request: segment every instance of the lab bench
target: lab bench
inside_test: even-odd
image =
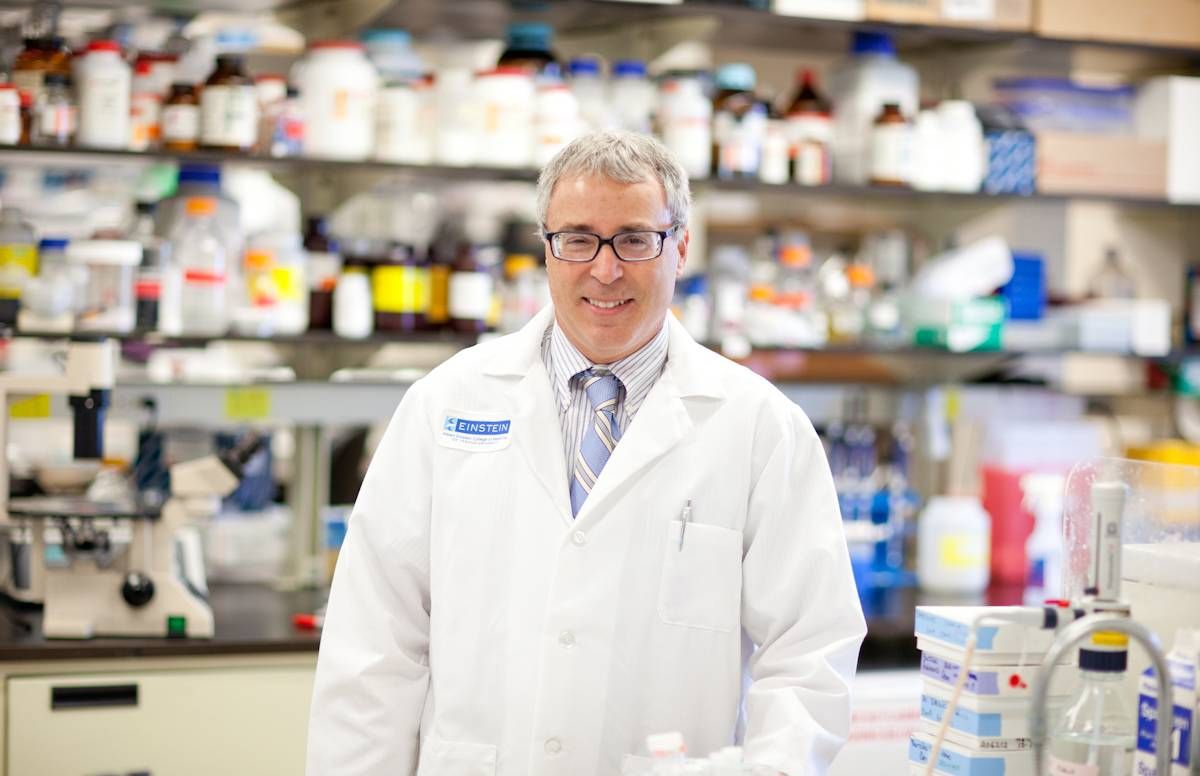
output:
[[[4,605],[0,618],[0,776],[90,776],[144,773],[154,776],[210,776],[217,773],[292,776],[303,772],[304,746],[319,632],[296,631],[291,622],[293,613],[311,612],[324,601],[324,591],[282,593],[256,585],[221,585],[211,590],[216,632],[214,639],[98,639],[82,641],[47,640],[40,633],[41,612]]]
[[[292,614],[312,612],[325,601],[326,591],[279,592],[259,585],[214,585],[210,593],[217,633],[213,639],[138,639],[48,640],[40,634],[40,611],[0,604],[0,776],[123,776],[146,773],[155,776],[210,776],[215,773],[290,776],[302,773],[310,698],[320,633],[294,629]],[[871,620],[861,659],[861,671],[918,666],[909,608],[903,605],[888,618]]]

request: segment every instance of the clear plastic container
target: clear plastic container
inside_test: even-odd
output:
[[[183,336],[220,336],[227,331],[229,324],[229,305],[228,280],[229,258],[219,225],[218,202],[213,197],[195,196],[186,199],[183,219],[172,236],[174,248],[173,270],[177,277],[171,284],[172,291],[177,291],[179,297],[171,302],[178,307],[179,334]]]
[[[187,201],[194,197],[206,197],[216,200],[218,229],[224,243],[227,256],[240,256],[243,244],[240,207],[233,199],[222,194],[222,170],[216,165],[198,164],[185,164],[180,167],[177,190],[175,195],[161,201],[155,209],[155,233],[170,240],[178,227],[185,219]]]
[[[136,317],[134,293],[134,276],[142,255],[142,247],[138,242],[130,240],[85,240],[71,242],[67,247],[67,260],[75,266],[86,268],[85,281],[76,288],[77,297],[75,307],[77,330],[127,333],[134,328]]]
[[[854,36],[852,57],[837,67],[829,81],[830,95],[834,106],[833,171],[835,179],[844,183],[865,184],[869,177],[872,124],[886,103],[895,103],[906,118],[915,118],[919,107],[919,80],[915,69],[897,60],[891,38],[884,33],[858,32]]]
[[[311,45],[299,71],[298,79],[306,123],[304,145],[305,156],[344,160],[365,160],[371,155],[374,143],[375,115],[379,78],[375,68],[365,55],[363,45],[353,41],[322,41]]]
[[[23,293],[18,319],[18,328],[25,331],[48,332],[68,332],[74,327],[74,290],[84,284],[76,280],[75,267],[68,262],[66,252],[68,240],[59,238],[48,238],[40,241],[38,248],[38,275],[27,280]]]
[[[616,116],[610,108],[605,81],[600,62],[596,57],[576,57],[569,62],[569,80],[570,88],[579,104],[579,111],[588,130],[597,130],[611,128],[616,124]]]
[[[613,66],[610,93],[610,99],[615,115],[616,124],[619,128],[649,134],[652,130],[652,121],[657,105],[657,93],[653,84],[647,79],[646,66],[641,60],[619,60]]]

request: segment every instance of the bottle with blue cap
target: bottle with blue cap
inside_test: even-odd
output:
[[[835,68],[829,80],[829,90],[833,105],[833,176],[839,182],[859,185],[867,183],[870,177],[873,125],[886,104],[893,103],[898,107],[900,115],[911,121],[919,110],[919,80],[915,70],[898,59],[892,40],[886,33],[858,32],[854,35],[850,57]]]
[[[572,58],[569,63],[570,87],[578,102],[580,113],[588,130],[598,130],[610,128],[616,125],[615,117],[610,108],[606,85],[600,60],[592,55]]]
[[[657,100],[656,90],[647,78],[646,65],[640,60],[626,59],[615,62],[612,69],[611,94],[611,101],[617,124],[620,128],[637,132],[650,133]]]
[[[1133,750],[1136,742],[1137,730],[1134,701],[1123,685],[1128,659],[1128,636],[1114,632],[1098,632],[1091,635],[1087,645],[1079,649],[1080,686],[1064,707],[1050,740],[1050,773],[1066,776],[1127,776],[1131,771]]]
[[[743,178],[757,179],[761,162],[768,117],[767,105],[755,96],[756,74],[752,66],[744,63],[730,63],[718,68],[715,78],[717,93],[714,100],[713,123],[713,170],[718,177],[726,179]]]

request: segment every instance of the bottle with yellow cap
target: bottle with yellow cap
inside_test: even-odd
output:
[[[1113,632],[1095,632],[1079,652],[1080,687],[1068,702],[1055,727],[1050,744],[1050,767],[1048,772],[1054,776],[1128,776],[1132,763],[1132,754],[1136,742],[1137,726],[1134,701],[1124,688],[1123,680],[1128,660],[1128,636]]]

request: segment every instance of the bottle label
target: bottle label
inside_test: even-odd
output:
[[[728,173],[752,175],[757,174],[760,165],[767,122],[765,111],[756,108],[739,117],[727,111],[718,112],[714,118],[714,138],[719,146],[719,169]]]
[[[1100,772],[1099,766],[1093,765],[1080,764],[1062,760],[1050,754],[1049,761],[1048,776],[1099,776]]]
[[[912,152],[912,134],[910,125],[897,123],[893,124],[875,126],[871,138],[871,157],[870,176],[873,180],[906,183],[911,179],[910,169]]]
[[[794,145],[807,140],[828,144],[832,141],[833,131],[833,123],[831,117],[815,113],[803,113],[790,116],[786,119],[789,138]]]
[[[127,145],[130,107],[129,98],[129,84],[127,80],[116,76],[94,76],[83,78],[78,91],[80,96],[79,109],[80,122],[79,139],[80,144]]]
[[[0,299],[19,299],[25,283],[37,273],[37,253],[34,245],[15,243],[0,246]]]
[[[20,141],[21,129],[20,108],[18,99],[13,95],[11,100],[6,98],[0,92],[0,144],[16,144]]]
[[[432,107],[426,94],[412,89],[393,89],[386,90],[380,95],[377,112],[375,155],[379,160],[427,165],[432,159],[432,134],[431,129]]]
[[[208,286],[223,285],[226,281],[226,277],[225,273],[218,271],[198,269],[186,269],[183,276],[185,284]]]
[[[12,83],[18,90],[30,93],[35,105],[40,102],[43,94],[45,72],[39,69],[34,70],[19,70],[12,73]]]
[[[379,266],[372,273],[372,289],[373,305],[376,311],[386,313],[423,314],[429,310],[431,295],[431,281],[429,269],[421,267],[399,266]]]
[[[472,272],[456,271],[451,275],[449,285],[449,310],[452,318],[460,320],[473,320],[486,321],[492,312],[493,277],[485,272]]]
[[[200,112],[198,106],[189,104],[167,105],[163,110],[161,120],[161,132],[164,142],[194,142],[198,139],[200,120]]]
[[[157,143],[161,135],[161,127],[160,123],[162,106],[161,99],[157,94],[147,93],[138,93],[133,95],[131,106],[131,131],[130,146],[131,150],[144,150]]]
[[[70,137],[74,134],[76,117],[74,107],[69,104],[59,103],[47,103],[42,106],[38,114],[38,136],[44,138],[65,139]]]
[[[248,148],[254,145],[257,138],[258,122],[256,95],[254,86],[241,85],[237,86],[206,86],[202,93],[201,104],[201,142],[206,145]]]
[[[794,178],[797,183],[809,186],[825,185],[831,182],[831,157],[829,145],[821,142],[806,140],[800,142],[794,149]]]
[[[678,158],[688,173],[695,178],[707,174],[711,163],[712,132],[708,119],[698,115],[674,115],[665,121],[663,136],[664,142]]]

